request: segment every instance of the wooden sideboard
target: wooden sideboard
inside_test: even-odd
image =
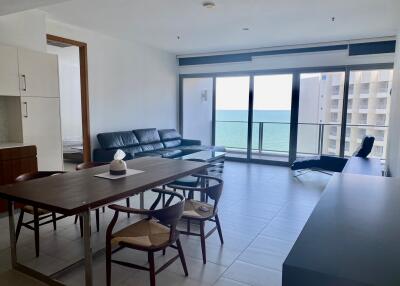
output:
[[[0,144],[0,185],[3,185],[13,183],[16,177],[23,173],[31,172],[35,172],[38,170],[37,163],[37,155],[36,146],[31,145],[27,146],[3,145]],[[0,200],[0,212],[5,212],[7,209],[6,201]]]

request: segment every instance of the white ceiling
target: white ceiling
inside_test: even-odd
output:
[[[42,8],[49,13],[49,18],[94,30],[119,38],[134,40],[178,54],[182,54],[289,45],[314,43],[374,37],[391,36],[400,31],[400,0],[239,0],[214,0],[216,7],[212,9],[202,8],[203,0],[73,0]],[[250,31],[242,31],[247,27]],[[330,20],[335,16],[335,21]]]
[[[64,1],[67,1],[65,0],[0,0],[0,16],[21,11],[48,5]]]

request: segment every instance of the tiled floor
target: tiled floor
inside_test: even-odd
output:
[[[207,265],[202,264],[199,238],[182,236],[182,242],[189,270],[189,277],[184,277],[179,260],[157,276],[157,285],[215,285],[219,286],[254,285],[272,286],[281,285],[281,276],[282,264],[320,196],[323,189],[330,177],[319,173],[309,173],[298,178],[294,178],[289,168],[261,165],[227,162],[224,177],[225,182],[223,195],[219,209],[225,244],[221,247],[217,232],[207,239]],[[57,232],[53,231],[49,224],[41,229],[41,253],[39,258],[34,258],[33,233],[29,230],[23,229],[18,245],[18,256],[20,261],[47,274],[53,273],[83,256],[83,248],[78,226],[73,224],[73,217],[59,221]],[[41,285],[34,282],[27,282],[23,275],[10,271],[9,252],[8,219],[3,217],[0,222],[0,285]],[[113,265],[112,270],[112,285],[149,285],[148,273]],[[84,285],[84,265],[79,265],[57,278],[68,285]],[[93,249],[97,250],[104,247],[105,230],[112,216],[111,211],[101,214],[101,231],[92,235]],[[105,256],[101,253],[94,258],[94,274],[95,285],[105,285]],[[124,250],[115,255],[136,263],[147,264],[147,256],[143,253],[128,250]],[[128,219],[121,214],[119,223],[120,227],[135,221],[137,218]],[[171,249],[164,258],[161,254],[156,256],[156,262],[160,264],[176,251]],[[146,203],[151,201],[151,193],[145,193]],[[134,203],[138,205],[138,199],[133,198]]]

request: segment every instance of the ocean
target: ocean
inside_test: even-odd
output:
[[[254,110],[253,115],[253,124],[252,149],[259,149],[259,138],[260,122],[268,122],[263,124],[263,137],[262,150],[267,151],[288,152],[289,148],[290,114],[290,110]],[[248,110],[216,110],[216,145],[221,145],[232,148],[245,149],[247,148],[247,132]]]

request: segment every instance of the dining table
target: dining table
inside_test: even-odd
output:
[[[128,170],[137,170],[134,175],[113,179],[98,177],[99,174],[106,174],[109,170],[109,165],[101,166],[33,180],[24,182],[0,186],[0,198],[7,201],[8,207],[11,259],[11,264],[13,269],[28,275],[49,285],[65,285],[61,282],[54,278],[60,271],[50,275],[46,275],[17,261],[17,249],[14,216],[14,204],[23,204],[40,208],[68,216],[79,215],[83,217],[83,232],[84,258],[78,263],[85,263],[85,286],[93,286],[91,231],[91,223],[90,214],[91,210],[134,196],[156,187],[165,185],[178,179],[192,174],[205,172],[209,163],[183,160],[178,160],[155,157],[144,157],[126,161]],[[140,206],[143,207],[143,195]]]

